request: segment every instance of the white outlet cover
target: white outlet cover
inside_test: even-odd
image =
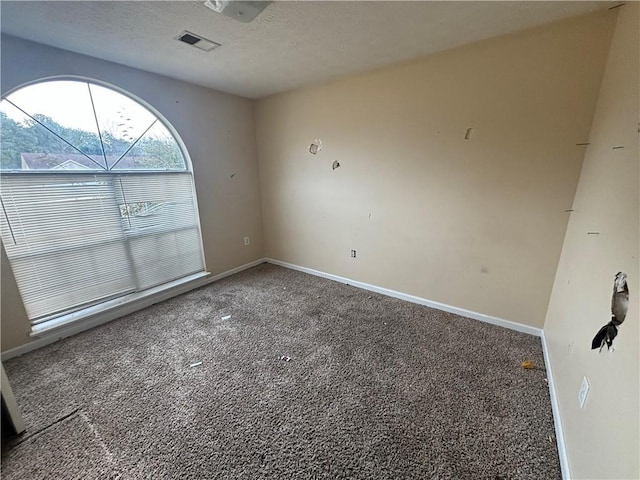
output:
[[[583,376],[583,378],[580,389],[578,393],[578,400],[580,408],[584,408],[584,407],[589,389],[589,383],[587,378]]]
[[[244,245],[250,245],[250,237],[246,236],[244,238]]]

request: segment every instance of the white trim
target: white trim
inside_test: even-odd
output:
[[[256,266],[267,262],[265,258],[261,258],[256,260],[240,266],[210,277],[208,283],[212,283],[216,281]]]
[[[544,331],[542,331],[541,339],[547,376],[550,397],[556,435],[556,440],[562,475],[563,480],[571,480],[568,458],[564,436],[559,404],[556,392],[551,363],[549,355]]]
[[[541,337],[544,333],[541,329],[456,307],[381,287],[285,262],[270,258],[261,258],[254,261],[215,275],[209,276],[198,281],[177,287],[169,291],[165,291],[153,297],[134,301],[129,304],[120,305],[107,312],[103,312],[67,328],[60,327],[55,334],[47,335],[39,334],[37,338],[26,344],[6,351],[2,353],[2,360],[10,359],[93,327],[99,325],[199,287],[203,286],[265,262],[303,272],[385,295],[437,309],[535,336]]]
[[[148,302],[156,303],[170,297],[166,297],[166,293],[171,294],[175,291],[184,291],[185,287],[190,289],[198,287],[201,280],[206,279],[211,274],[208,272],[201,272],[140,292],[132,293],[62,315],[50,317],[37,324],[32,327],[30,337],[40,337],[47,334],[52,331],[67,327],[79,321],[88,321],[95,317],[101,316],[119,308]]]
[[[556,435],[556,440],[563,480],[571,480],[567,454],[551,365],[545,337],[543,330],[537,328],[432,301],[400,292],[349,279],[339,276],[269,258],[262,258],[213,276],[212,275],[179,285],[170,290],[159,293],[152,298],[147,298],[118,306],[107,312],[95,315],[92,319],[78,323],[68,328],[61,328],[54,334],[37,338],[26,344],[6,351],[2,353],[2,361],[7,360],[37,349],[67,337],[128,314],[202,286],[206,285],[266,262],[353,286],[414,303],[423,305],[488,323],[540,337],[544,356],[552,410]]]
[[[1,379],[0,387],[2,394],[2,399],[6,408],[10,422],[13,426],[16,433],[19,434],[25,430],[25,425],[19,408],[16,401],[11,387],[3,366],[0,363],[1,371]]]
[[[173,286],[170,288],[117,304],[106,310],[91,312],[80,320],[76,314],[83,312],[75,312],[69,316],[76,315],[73,319],[73,323],[67,322],[45,330],[41,330],[37,333],[32,333],[33,340],[21,346],[2,352],[2,361],[10,359],[48,345],[57,341],[145,308],[155,304],[217,281],[221,279],[265,262],[262,258],[216,275],[206,274],[194,275],[180,281],[172,282]]]
[[[433,301],[401,292],[377,286],[335,275],[270,258],[265,258],[266,262],[335,281],[396,298],[414,303],[423,305],[443,311],[455,314],[506,328],[540,337],[542,334],[542,329],[479,313]]]

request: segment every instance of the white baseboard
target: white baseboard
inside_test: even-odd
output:
[[[209,281],[206,283],[212,283],[232,275],[267,262],[265,258],[261,258],[256,260],[232,269],[226,271],[219,274],[213,275],[209,277]]]
[[[541,337],[543,351],[546,368],[558,450],[563,480],[571,480],[569,467],[558,403],[550,360],[543,330],[538,328],[498,318],[429,300],[397,291],[377,286],[270,258],[262,258],[216,275],[211,275],[193,282],[189,282],[151,297],[132,302],[102,313],[86,321],[80,322],[65,328],[61,328],[50,334],[37,337],[27,344],[2,352],[2,361],[10,359],[107,322],[200,287],[214,282],[266,262],[306,273],[396,298],[418,304],[521,332]]]
[[[560,463],[562,476],[563,480],[571,480],[569,465],[563,430],[558,399],[556,393],[555,385],[554,381],[552,368],[545,336],[543,330],[541,337],[543,351],[550,397],[556,435],[556,440]]]
[[[185,282],[173,287],[148,296],[117,305],[112,308],[94,314],[79,321],[57,327],[48,331],[32,334],[33,339],[25,344],[2,352],[1,359],[4,361],[40,348],[65,338],[108,322],[187,292],[201,287],[260,264],[265,263],[265,259],[261,258],[254,261],[215,275],[209,275]]]
[[[542,336],[542,330],[538,328],[452,306],[393,290],[377,286],[270,258],[262,258],[218,274],[209,276],[195,283],[190,283],[168,291],[163,292],[157,296],[123,305],[84,321],[56,330],[49,335],[44,334],[24,345],[2,352],[2,360],[10,359],[75,334],[168,299],[194,289],[216,281],[265,262],[281,266],[342,283],[414,303],[423,305],[440,310],[536,336]]]
[[[433,301],[393,290],[373,285],[320,271],[296,265],[270,258],[265,258],[265,262],[325,278],[335,281],[396,298],[414,303],[423,305],[443,311],[510,329],[540,337],[542,334],[542,329],[479,313]]]
[[[521,324],[433,301],[396,291],[376,286],[308,268],[266,257],[266,262],[300,271],[375,292],[462,316],[540,337],[544,356],[552,410],[556,435],[556,440],[563,480],[571,480],[568,460],[559,408],[550,360],[543,329]]]

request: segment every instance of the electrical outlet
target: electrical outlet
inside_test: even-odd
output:
[[[580,389],[578,393],[578,400],[580,408],[584,408],[584,407],[589,389],[589,383],[587,378],[583,377],[582,383]]]
[[[250,245],[250,238],[249,236],[245,236],[244,239],[244,245],[246,246]]]
[[[351,250],[351,258],[356,258],[356,250]]]

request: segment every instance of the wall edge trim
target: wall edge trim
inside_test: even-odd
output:
[[[23,345],[2,352],[0,360],[5,361],[35,350],[95,327],[169,299],[207,285],[265,262],[264,257],[256,260],[217,274],[205,277],[144,298],[120,305],[107,311],[101,312],[90,318],[83,321],[81,320],[68,326],[62,326],[47,334],[38,335],[35,339]]]
[[[561,417],[559,404],[555,386],[552,367],[545,335],[544,330],[542,330],[541,339],[550,397],[552,411],[556,436],[556,443],[559,457],[562,476],[562,480],[571,480],[570,470]]]
[[[464,309],[393,290],[339,276],[267,257],[265,261],[272,264],[288,268],[342,283],[346,283],[353,286],[403,300],[437,309],[443,311],[491,324],[539,337],[542,336],[543,330],[539,328],[514,322],[507,320]]]

